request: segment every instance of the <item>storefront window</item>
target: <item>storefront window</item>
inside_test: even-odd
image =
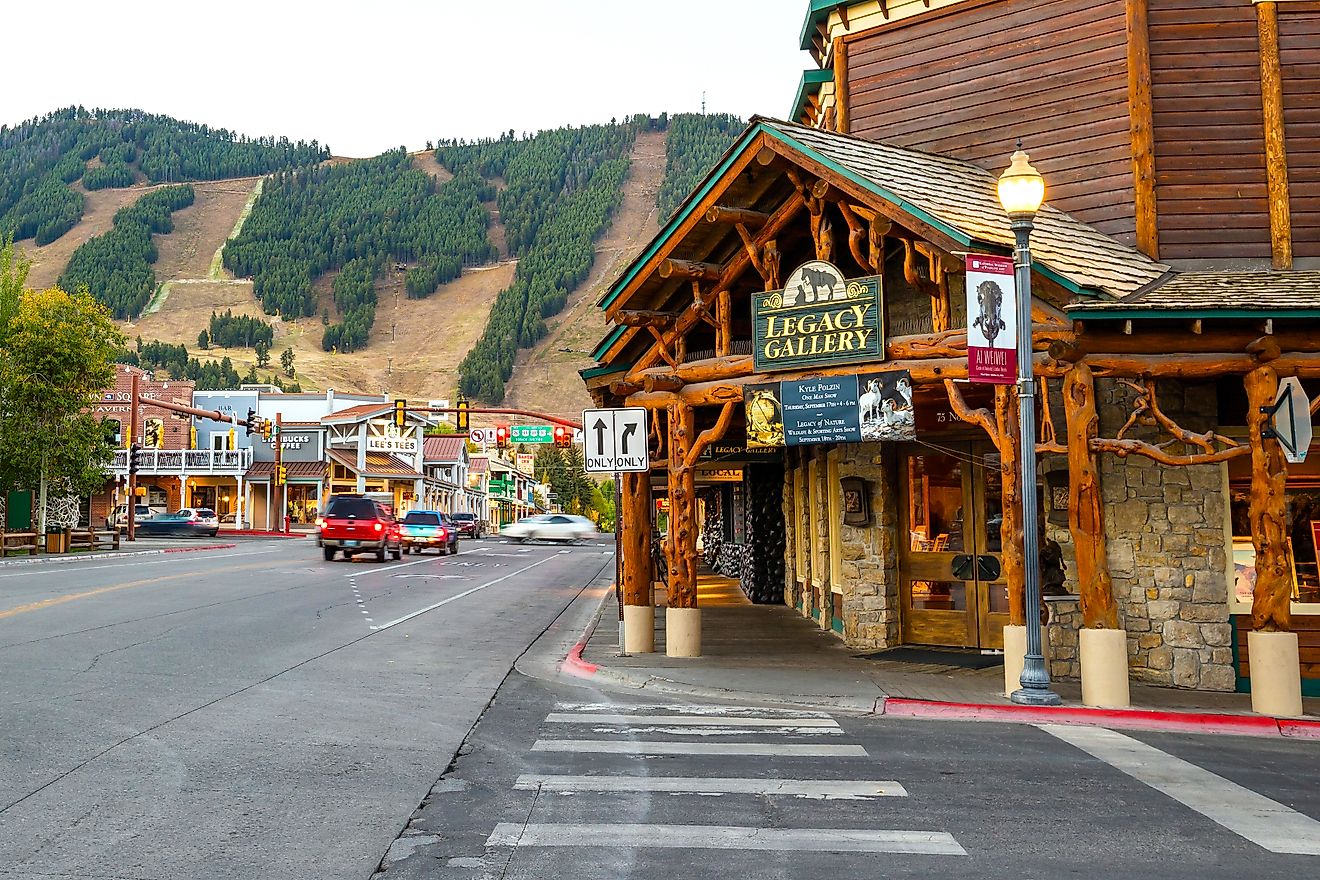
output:
[[[1285,495],[1285,521],[1288,526],[1288,541],[1293,579],[1293,613],[1320,614],[1320,460],[1320,450],[1313,449],[1305,463],[1288,465],[1288,477]],[[1255,582],[1255,553],[1250,524],[1250,459],[1243,456],[1229,463],[1231,497],[1230,508],[1232,543],[1232,573],[1230,579],[1230,602],[1234,613],[1249,613]]]
[[[934,453],[911,456],[908,460],[908,495],[910,506],[909,517],[911,550],[927,552],[961,551],[963,547],[963,501],[962,462],[950,455]]]

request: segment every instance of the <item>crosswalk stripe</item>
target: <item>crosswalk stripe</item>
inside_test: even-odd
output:
[[[949,833],[939,832],[821,828],[759,828],[755,827],[645,824],[538,824],[500,823],[488,839],[486,846],[543,847],[576,846],[783,851],[806,852],[859,852],[937,855],[967,855],[965,851]]]
[[[869,753],[860,745],[835,745],[760,743],[637,741],[617,741],[566,739],[562,740],[536,740],[531,751],[655,755],[683,755],[687,756],[712,755],[769,756],[794,757],[866,757]]]
[[[1267,851],[1287,854],[1320,855],[1320,822],[1211,772],[1123,734],[1108,729],[1041,725],[1041,729],[1091,755],[1179,802]]]
[[[778,796],[830,800],[853,800],[880,797],[907,797],[907,790],[896,781],[880,780],[837,780],[833,781],[763,778],[591,775],[555,775],[523,774],[518,777],[514,788],[521,790],[545,789],[556,792],[664,793],[675,794],[716,795],[728,794]]]
[[[546,718],[546,723],[579,724],[631,725],[700,726],[725,727],[808,728],[839,729],[838,724],[831,718],[777,718],[644,714],[566,713],[551,713]]]

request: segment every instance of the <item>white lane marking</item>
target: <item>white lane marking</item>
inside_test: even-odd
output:
[[[787,726],[768,728],[764,727],[724,726],[673,727],[662,725],[619,725],[615,726],[590,726],[590,732],[598,734],[624,734],[636,736],[651,736],[658,735],[688,737],[730,738],[757,735],[800,736],[840,736],[845,732],[840,728],[806,728]]]
[[[551,775],[523,774],[518,777],[514,788],[521,790],[543,789],[554,792],[640,792],[718,796],[726,794],[768,795],[827,800],[843,799],[854,800],[878,797],[905,797],[909,794],[899,782],[887,780],[842,780],[830,781],[791,779],[722,777],[650,777],[610,775]]]
[[[98,570],[124,568],[135,568],[167,564],[177,566],[182,562],[193,561],[188,559],[169,558],[161,560],[148,562],[136,562],[126,558],[122,563],[79,567],[80,566],[47,568],[40,566],[31,566],[42,570],[8,574],[0,574],[0,578],[25,577],[47,574],[61,573],[65,575]],[[198,555],[194,557],[197,562],[218,559],[253,556],[281,552],[282,548],[271,549],[249,552],[208,555]],[[193,554],[177,554],[177,556],[190,556]]]
[[[374,631],[384,630],[417,617],[425,613],[489,587],[497,584],[554,559],[556,557],[546,557],[520,569],[498,578],[445,599],[384,624],[370,627]]]
[[[547,723],[627,725],[644,724],[660,724],[672,726],[768,727],[778,728],[782,727],[839,729],[838,724],[831,718],[807,718],[797,719],[749,717],[732,718],[728,716],[683,714],[679,715],[640,714],[550,713],[545,719]]]
[[[615,714],[622,708],[641,713],[671,712],[676,715],[749,717],[798,720],[803,719],[824,719],[832,721],[832,717],[825,711],[780,709],[737,706],[685,704],[634,704],[558,702],[555,708],[564,712],[590,712]]]
[[[768,828],[725,826],[642,824],[537,824],[499,823],[486,842],[486,846],[541,847],[574,846],[782,851],[895,853],[931,855],[966,855],[966,851],[947,832],[900,831],[824,828]]]
[[[358,571],[349,572],[343,576],[350,577],[366,576],[376,574],[380,574],[415,565],[435,561],[442,557],[432,557],[430,558],[425,558],[410,562],[387,566],[383,568],[371,567],[369,568],[365,567]],[[357,563],[349,563],[354,565]]]
[[[448,574],[398,574],[393,577],[400,579],[470,579],[470,575]]]
[[[533,751],[651,755],[724,755],[806,757],[868,757],[867,751],[860,745],[834,745],[755,743],[722,743],[650,741],[556,740],[537,740],[532,747]]]
[[[1123,734],[1107,729],[1040,724],[1041,729],[1087,753],[1203,815],[1238,835],[1270,852],[1305,855],[1320,855],[1320,822],[1218,775]]]

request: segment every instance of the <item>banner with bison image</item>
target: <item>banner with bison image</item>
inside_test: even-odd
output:
[[[966,285],[969,381],[996,384],[1012,384],[1016,381],[1017,361],[1017,338],[1016,290],[1013,259],[1004,257],[969,253],[966,257]]]
[[[810,261],[788,275],[784,290],[756,294],[752,298],[754,367],[759,372],[880,361],[884,359],[884,335],[880,277],[845,279],[838,268],[825,261]]]

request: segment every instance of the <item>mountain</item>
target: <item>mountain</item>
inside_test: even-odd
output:
[[[142,169],[154,142],[146,136],[132,157],[138,170],[131,185],[89,190],[79,181],[64,185],[83,200],[82,219],[48,242],[22,246],[34,262],[30,284],[85,283],[119,314],[130,337],[170,343],[168,358],[177,372],[179,344],[193,357],[225,363],[232,372],[248,378],[257,361],[251,328],[268,327],[272,365],[255,371],[263,381],[279,368],[279,353],[292,348],[298,380],[305,386],[385,392],[419,398],[451,397],[460,384],[473,398],[568,414],[590,403],[576,375],[606,327],[592,304],[600,291],[656,232],[662,219],[712,166],[743,126],[733,117],[678,115],[556,130],[471,143],[442,140],[436,149],[409,154],[397,150],[366,160],[329,159],[316,145],[289,145],[285,163],[257,175],[193,182],[185,190],[152,183]],[[145,119],[209,143],[276,145],[130,111],[94,111],[82,124],[104,140],[108,120]],[[59,129],[76,128],[81,111],[62,111],[45,119]],[[50,172],[31,163],[24,187],[47,185]],[[24,124],[27,144],[53,137],[35,121]],[[193,171],[219,167],[215,160],[168,167]],[[0,129],[0,158],[3,153],[10,129]],[[98,167],[99,151],[84,167]]]

